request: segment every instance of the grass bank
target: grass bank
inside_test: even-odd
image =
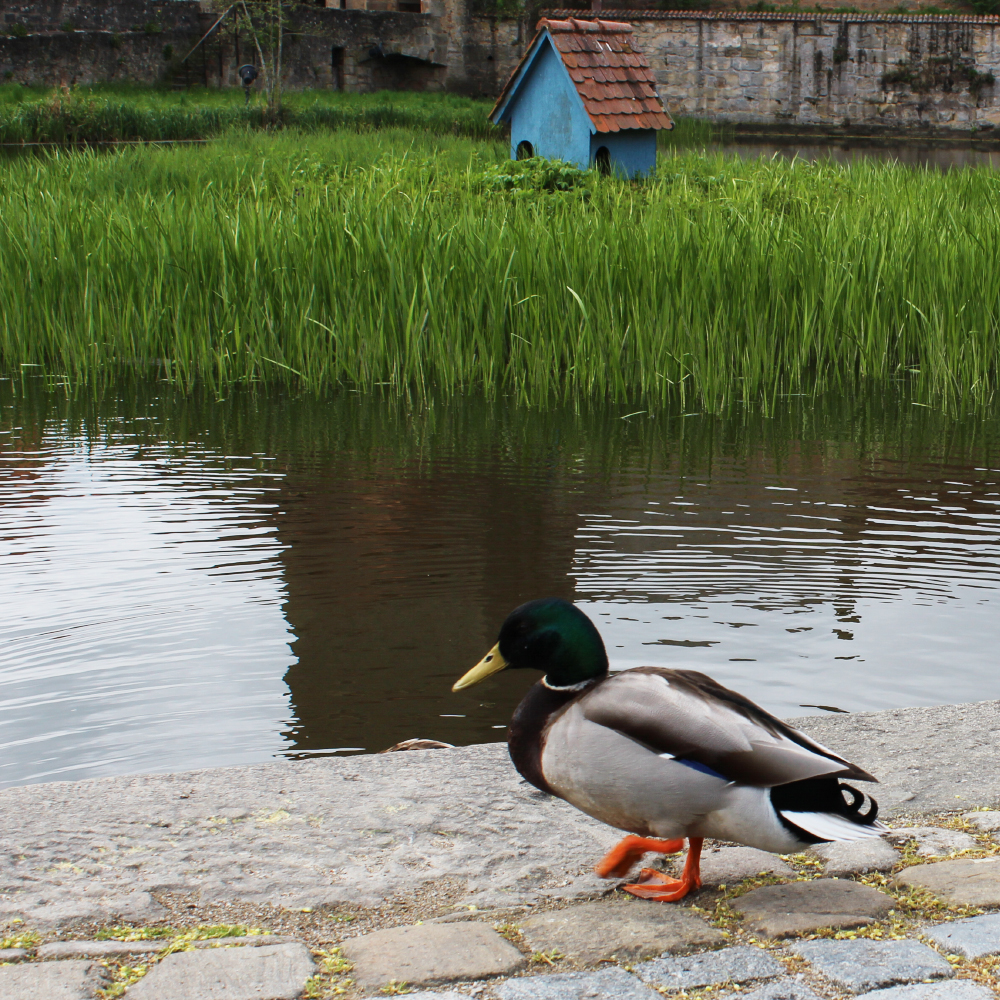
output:
[[[672,396],[708,407],[872,378],[913,380],[916,401],[953,406],[993,399],[1000,352],[1000,175],[983,169],[941,173],[865,163],[851,166],[726,159],[693,153],[664,156],[655,181],[637,185],[554,168],[510,165],[502,145],[388,130],[375,134],[245,136],[202,147],[146,148],[19,158],[0,169],[0,366],[9,373],[27,365],[58,380],[93,379],[131,367],[186,384],[274,381],[315,388],[341,383],[385,391],[450,392],[472,387],[518,394],[530,401],[565,392],[650,401]]]
[[[273,130],[283,128],[306,130],[407,128],[439,134],[491,139],[503,134],[486,120],[492,103],[454,95],[383,91],[372,94],[353,94],[327,90],[288,92],[277,121],[268,115],[261,95],[255,93],[248,105],[241,89],[224,90],[204,88],[176,91],[137,85],[107,85],[73,88],[66,93],[57,89],[4,85],[0,87],[0,143],[78,143],[194,140],[214,138],[230,130]]]
[[[277,120],[267,113],[262,94],[255,94],[247,104],[241,89],[194,88],[178,91],[141,85],[107,84],[63,90],[0,84],[0,144],[51,143],[59,144],[192,141],[216,138],[234,130],[271,132],[291,128],[299,132],[342,130],[375,131],[387,128],[402,128],[444,136],[460,136],[506,142],[507,129],[494,126],[486,119],[493,102],[450,94],[383,91],[367,94],[344,93],[325,89],[286,92]],[[659,134],[663,146],[703,144],[724,135],[722,129],[702,120],[681,118],[673,131]]]

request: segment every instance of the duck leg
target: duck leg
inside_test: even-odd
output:
[[[669,902],[681,900],[691,891],[701,886],[700,869],[700,856],[704,838],[690,837],[689,848],[681,878],[675,879],[649,868],[642,869],[638,883],[621,886],[624,890],[635,896],[662,902]]]
[[[644,853],[653,852],[666,854],[680,852],[683,848],[683,839],[665,840],[645,838],[629,835],[624,838],[610,851],[601,860],[595,867],[595,872],[602,878],[626,876],[633,865]]]

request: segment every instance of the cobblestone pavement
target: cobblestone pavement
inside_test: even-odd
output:
[[[226,1000],[381,995],[410,991],[415,1000],[565,1000],[682,998],[694,990],[761,1000],[832,1000],[860,996],[889,1000],[987,1000],[995,995],[1000,958],[1000,871],[1000,776],[995,764],[1000,725],[996,702],[803,721],[803,728],[885,778],[879,797],[895,828],[878,844],[841,845],[783,859],[727,845],[708,845],[706,888],[681,906],[627,899],[589,871],[616,834],[519,781],[498,746],[31,786],[0,792],[0,1000],[90,1000],[123,996],[140,1000]],[[276,933],[247,933],[247,912]]]

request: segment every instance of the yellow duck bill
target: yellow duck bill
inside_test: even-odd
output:
[[[508,664],[500,652],[498,643],[470,670],[459,679],[451,688],[454,693],[480,683],[492,675],[506,668]]]

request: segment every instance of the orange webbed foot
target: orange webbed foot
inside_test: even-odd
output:
[[[631,868],[645,853],[652,852],[665,854],[680,852],[683,848],[683,839],[665,840],[646,838],[631,835],[625,837],[610,851],[601,860],[595,867],[595,871],[601,878],[620,877],[626,876]]]
[[[642,869],[639,880],[635,883],[622,886],[624,890],[635,896],[659,902],[673,902],[681,900],[690,892],[701,887],[700,868],[700,856],[704,838],[691,837],[689,841],[689,849],[681,879],[675,879],[654,869]]]
[[[682,899],[696,886],[683,878],[679,879],[673,878],[655,869],[645,868],[640,871],[640,877],[636,883],[622,886],[623,890],[635,896],[660,902],[670,902]]]

